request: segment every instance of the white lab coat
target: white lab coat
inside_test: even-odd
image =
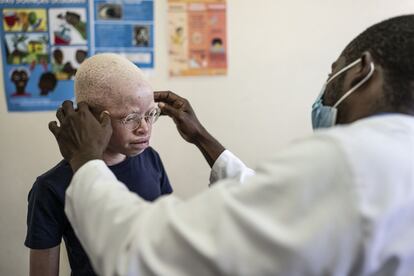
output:
[[[229,178],[215,184],[208,190],[184,202],[173,195],[164,196],[153,203],[146,202],[119,183],[102,161],[90,161],[77,171],[67,192],[65,210],[74,229],[90,258],[94,268],[100,275],[232,275],[377,275],[414,275],[414,117],[394,114],[371,117],[347,126],[331,128],[296,142],[283,150],[274,153],[274,157],[257,167],[255,175],[239,160],[228,151],[224,152],[214,164],[211,176],[213,182],[221,178]]]

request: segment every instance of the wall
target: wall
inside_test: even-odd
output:
[[[241,157],[248,164],[254,167],[259,161],[268,157],[291,140],[311,133],[310,120],[310,108],[330,70],[330,65],[350,40],[369,25],[394,15],[414,12],[414,4],[412,0],[387,1],[383,0],[347,1],[316,0],[312,1],[240,0],[228,0],[229,74],[223,77],[168,78],[166,19],[167,9],[166,0],[156,0],[156,69],[149,79],[156,90],[167,89],[175,91],[190,100],[200,119],[211,132],[226,146]],[[4,92],[0,91],[0,173],[1,177],[0,194],[0,243],[3,248],[0,252],[0,275],[28,275],[28,251],[23,245],[26,230],[25,223],[27,203],[27,194],[36,176],[53,166],[60,158],[57,145],[47,128],[48,121],[54,120],[54,112],[20,113],[7,113]],[[152,143],[162,157],[177,195],[186,198],[206,188],[208,182],[209,168],[196,148],[182,141],[169,118],[161,118],[155,128]],[[68,275],[67,260],[64,254],[62,260],[62,275]],[[4,87],[1,78],[0,90]]]

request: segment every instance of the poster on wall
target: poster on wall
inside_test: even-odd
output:
[[[168,0],[168,23],[169,45],[169,72],[170,76],[188,76],[211,75],[225,75],[227,72],[227,44],[226,21],[226,0]]]
[[[123,55],[143,69],[149,69],[154,67],[154,5],[153,0],[134,0],[112,1],[94,0],[94,35],[93,37],[94,41],[92,50],[94,53],[111,52],[118,53]]]
[[[154,34],[153,23],[153,0],[126,0],[122,1],[80,0],[0,0],[0,9],[1,21],[0,30],[3,67],[4,90],[9,111],[27,111],[56,110],[65,99],[74,100],[74,77],[79,66],[87,57],[96,53],[111,52],[122,54],[139,66],[144,69],[150,69],[154,67],[153,38]]]
[[[88,55],[89,43],[87,26],[88,6],[86,1],[71,1],[67,4],[63,1],[52,1],[59,4],[53,4],[48,1],[19,1],[1,1],[0,5],[2,20],[0,31],[2,52],[4,87],[9,111],[55,110],[64,99],[73,99],[73,77],[78,67]]]

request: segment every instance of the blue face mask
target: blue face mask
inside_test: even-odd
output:
[[[374,72],[375,68],[373,63],[370,64],[370,71],[366,77],[348,91],[332,106],[327,106],[323,104],[322,98],[326,90],[327,85],[333,80],[346,71],[361,62],[361,59],[358,59],[345,67],[339,71],[330,78],[327,81],[323,86],[321,91],[315,102],[312,106],[312,126],[314,130],[320,128],[326,128],[334,126],[336,122],[337,112],[337,106],[343,101],[351,94],[364,84],[371,77]]]

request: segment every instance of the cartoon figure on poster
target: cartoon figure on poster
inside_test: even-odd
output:
[[[192,51],[190,54],[189,63],[189,67],[192,68],[204,68],[208,67],[208,62],[206,56],[206,54],[202,51]]]
[[[47,96],[50,94],[49,93],[53,92],[56,87],[58,81],[55,75],[51,72],[43,72],[39,79],[38,85],[40,92],[40,96]]]
[[[13,98],[30,97],[38,95],[41,96],[47,96],[56,89],[57,81],[56,77],[53,73],[49,71],[47,66],[41,66],[40,68],[34,69],[30,69],[26,67],[15,67],[10,70],[9,75],[9,79],[15,88],[10,96]],[[37,80],[37,87],[34,86]],[[33,83],[29,86],[29,82]]]
[[[5,35],[5,39],[6,61],[9,64],[17,65],[26,64],[30,64],[31,70],[36,66],[34,65],[40,64],[44,66],[47,66],[49,60],[48,59],[47,50],[48,38],[47,34],[29,33],[10,33]]]
[[[172,44],[179,46],[182,46],[184,42],[185,39],[184,34],[184,28],[180,26],[179,26],[175,28],[175,31],[171,37],[171,40]]]
[[[68,80],[73,79],[76,73],[77,69],[80,65],[87,57],[87,47],[68,46],[63,47],[53,47],[51,51],[52,59],[52,71],[56,76],[57,80]]]
[[[183,26],[174,26],[174,31],[172,35],[170,37],[171,42],[170,45],[170,55],[173,55],[177,57],[182,56],[184,56],[186,51],[185,46],[186,38],[185,33],[186,31]]]
[[[3,9],[3,27],[4,31],[11,32],[38,32],[47,31],[46,20],[46,9]]]
[[[169,41],[169,52],[170,62],[169,75],[180,75],[181,73],[189,68],[189,49],[188,45],[191,37],[189,33],[186,16],[179,11],[183,11],[187,8],[185,4],[175,4],[173,10],[175,11],[168,17],[168,29],[170,38]],[[193,66],[198,66],[198,64],[193,64]]]
[[[26,68],[22,67],[19,68],[13,69],[10,73],[10,81],[14,84],[15,88],[15,92],[10,96],[15,97],[30,97],[31,95],[32,94],[26,91],[26,87],[30,77],[30,73],[29,72]]]
[[[49,9],[49,17],[51,29],[50,30],[51,41],[53,45],[87,45],[87,33],[86,14],[86,10],[81,8],[66,9],[58,8],[56,9]]]
[[[212,53],[224,53],[225,51],[225,50],[222,39],[220,38],[215,38],[211,41],[211,45],[210,50]]]

